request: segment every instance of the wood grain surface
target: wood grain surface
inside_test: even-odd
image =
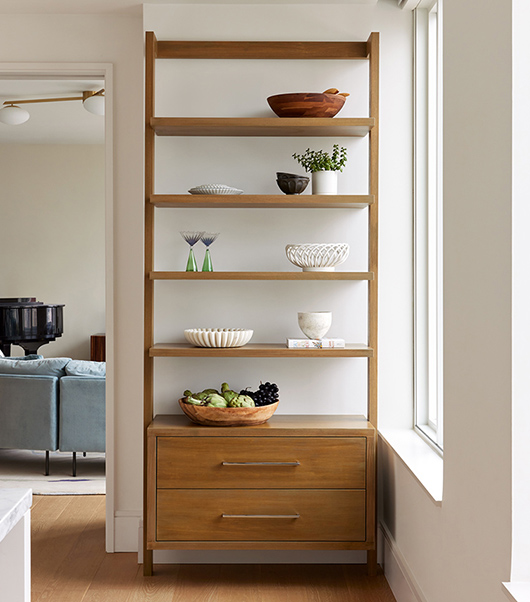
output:
[[[245,407],[240,407],[236,408],[228,407],[219,408],[215,407],[195,405],[186,403],[183,399],[179,399],[179,403],[180,407],[186,416],[195,423],[208,426],[217,427],[226,427],[237,426],[235,427],[258,425],[265,423],[273,414],[278,407],[279,401],[265,406]]]
[[[277,195],[255,194],[229,195],[202,195],[180,194],[153,194],[149,201],[157,207],[164,208],[266,208],[337,209],[363,209],[373,202],[373,195],[312,195],[308,194],[298,195]]]
[[[328,137],[333,136],[362,137],[366,136],[374,125],[374,120],[370,118],[280,118],[276,117],[264,118],[247,118],[153,117],[150,121],[150,126],[158,136],[197,136],[286,137]]]
[[[305,438],[287,437],[268,438],[216,437],[195,438],[191,437],[159,437],[157,449],[157,488],[318,488],[365,488],[366,438],[310,437]]]
[[[273,280],[296,281],[323,280],[329,281],[346,280],[354,281],[361,280],[371,280],[374,274],[370,272],[342,272],[338,271],[330,272],[305,272],[301,271],[267,272],[191,272],[169,271],[154,271],[150,272],[149,276],[151,280],[184,280],[195,281],[228,280]]]
[[[160,436],[179,437],[227,437],[231,436],[240,437],[348,437],[359,436],[375,438],[375,430],[364,416],[356,415],[282,415],[276,414],[263,425],[244,427],[228,427],[224,428],[206,427],[191,423],[188,418],[182,415],[176,415],[160,414],[155,417],[148,429],[149,438]]]
[[[276,42],[246,41],[189,41],[171,40],[157,42],[157,58],[164,59],[252,59],[327,60],[366,59],[368,55],[367,42],[328,42],[280,41]]]
[[[157,541],[274,541],[363,541],[365,537],[365,492],[361,490],[322,490],[318,489],[300,490],[256,490],[252,489],[204,490],[163,489],[157,491]]]
[[[242,347],[224,348],[203,348],[184,343],[159,343],[150,348],[149,353],[151,357],[261,357],[326,358],[335,357],[350,358],[371,357],[373,352],[371,348],[365,345],[352,343],[343,348],[312,349],[294,348],[287,348],[285,343],[281,344],[255,344],[249,343]]]

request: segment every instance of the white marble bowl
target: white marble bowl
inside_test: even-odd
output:
[[[286,246],[286,254],[289,261],[304,271],[334,271],[335,267],[345,261],[349,254],[349,244],[345,243],[308,243],[304,244],[291,244]]]
[[[201,347],[219,348],[232,347],[241,347],[248,343],[253,334],[253,330],[234,328],[199,328],[197,329],[186,329],[184,333],[186,340],[193,345]]]
[[[298,320],[299,326],[303,333],[310,339],[314,339],[318,340],[323,338],[330,329],[332,321],[332,312],[328,311],[321,312],[298,312]]]

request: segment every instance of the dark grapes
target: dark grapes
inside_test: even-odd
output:
[[[268,405],[275,403],[279,400],[279,389],[276,383],[264,382],[266,383],[261,383],[256,391],[243,390],[239,393],[250,396],[254,401],[257,407]]]

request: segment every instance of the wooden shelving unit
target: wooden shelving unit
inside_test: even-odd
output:
[[[377,274],[378,252],[378,111],[379,33],[372,33],[367,42],[228,42],[158,41],[152,32],[146,33],[145,201],[144,464],[144,575],[153,574],[153,549],[366,550],[369,575],[376,575],[376,439],[377,417]],[[368,290],[368,344],[349,343],[344,349],[288,349],[285,344],[248,344],[240,348],[200,348],[181,343],[165,343],[154,341],[154,294],[156,281],[226,281],[366,281]],[[203,272],[156,271],[154,265],[154,211],[161,208],[277,209],[368,210],[369,263],[367,272]],[[366,416],[275,416],[261,426],[216,429],[195,425],[183,416],[156,416],[153,392],[155,358],[223,358],[310,358],[318,364],[318,358],[365,358],[368,365],[368,395]],[[200,118],[158,117],[154,115],[155,67],[156,59],[223,59],[362,60],[369,61],[370,117],[321,119],[257,118]],[[155,136],[310,137],[369,137],[369,194],[328,196],[308,195],[222,195],[156,194],[154,188]],[[182,458],[201,458],[200,467]]]

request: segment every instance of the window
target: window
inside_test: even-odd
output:
[[[415,400],[414,424],[416,430],[430,441],[441,451],[443,447],[442,330],[442,160],[441,144],[442,139],[441,0],[422,0],[415,11],[415,75],[415,132],[414,136],[415,162],[415,214],[414,218],[415,240],[414,262],[415,286]]]

